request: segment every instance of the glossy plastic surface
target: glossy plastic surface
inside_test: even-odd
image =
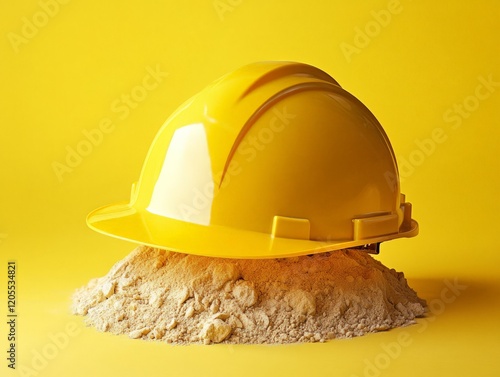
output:
[[[138,183],[133,185],[130,202],[97,209],[88,216],[87,223],[95,230],[116,237],[180,252],[219,257],[242,258],[265,258],[293,256],[380,242],[401,237],[412,237],[418,233],[418,225],[411,217],[411,206],[400,193],[397,164],[388,137],[372,113],[357,99],[339,86],[337,82],[323,71],[305,64],[286,62],[262,62],[246,66],[221,78],[182,105],[163,125],[152,144]]]

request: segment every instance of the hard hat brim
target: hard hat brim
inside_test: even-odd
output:
[[[291,257],[312,254],[381,242],[402,237],[412,237],[418,234],[418,223],[414,220],[404,229],[397,233],[360,240],[338,240],[322,241],[295,239],[275,237],[269,234],[237,229],[215,225],[201,225],[182,221],[157,215],[145,210],[139,211],[128,203],[122,203],[99,208],[90,213],[87,218],[87,225],[94,230],[113,237],[133,242],[176,252],[212,257],[243,259],[258,259]]]

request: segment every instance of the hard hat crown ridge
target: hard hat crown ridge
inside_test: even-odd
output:
[[[150,148],[138,182],[134,184],[129,202],[100,208],[88,215],[87,222],[91,228],[112,236],[148,245],[191,254],[232,258],[269,258],[293,256],[378,243],[395,238],[416,236],[419,226],[411,217],[411,205],[400,192],[396,159],[387,135],[372,113],[325,72],[306,64],[290,62],[260,62],[243,67],[220,78],[179,107],[161,127]]]

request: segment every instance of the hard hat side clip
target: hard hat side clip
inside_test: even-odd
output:
[[[381,242],[377,242],[379,243],[375,243],[369,244],[353,247],[350,248],[353,249],[365,251],[371,254],[379,254],[380,250],[380,246]]]

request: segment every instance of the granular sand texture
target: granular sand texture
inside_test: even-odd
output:
[[[158,340],[176,344],[205,343],[283,343],[324,341],[329,339],[351,337],[411,324],[425,312],[425,304],[408,285],[403,274],[387,268],[364,251],[344,250],[294,258],[254,260],[211,258],[182,254],[144,246],[140,246],[124,259],[114,265],[106,276],[91,280],[88,285],[76,291],[73,298],[73,313],[85,316],[86,323],[101,330],[136,338]]]

